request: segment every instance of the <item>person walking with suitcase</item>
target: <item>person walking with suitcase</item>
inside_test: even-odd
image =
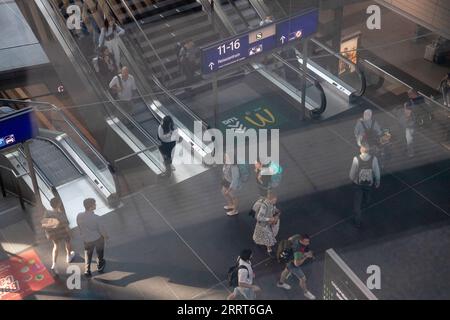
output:
[[[353,207],[355,215],[354,221],[357,228],[361,227],[362,221],[362,211],[364,207],[366,207],[370,200],[370,195],[374,187],[377,188],[380,186],[380,169],[377,158],[369,153],[369,147],[363,144],[360,149],[360,155],[354,157],[349,176],[351,181],[354,183],[354,200]]]

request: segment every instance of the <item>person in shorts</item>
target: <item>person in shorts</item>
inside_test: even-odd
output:
[[[314,257],[312,251],[309,250],[310,241],[310,237],[305,234],[298,236],[294,236],[289,239],[293,244],[292,248],[293,254],[293,259],[287,263],[286,267],[281,274],[280,280],[277,284],[277,287],[288,290],[292,289],[290,285],[286,283],[287,279],[291,274],[295,276],[299,281],[300,286],[304,292],[304,296],[310,300],[315,300],[316,298],[307,288],[306,281],[306,277],[301,267],[308,259],[313,259]]]
[[[44,215],[45,222],[43,223],[43,227],[45,231],[46,237],[53,242],[52,259],[52,263],[51,270],[55,271],[57,258],[60,247],[61,242],[65,242],[66,254],[66,262],[71,263],[75,255],[75,251],[72,251],[69,223],[64,211],[61,201],[57,198],[50,199],[50,205],[52,208],[52,210],[47,210]]]
[[[237,193],[241,186],[240,179],[240,173],[239,168],[236,161],[233,161],[227,153],[224,157],[224,162],[222,172],[223,172],[222,185],[222,193],[224,197],[227,202],[224,208],[227,212],[227,216],[233,216],[238,214],[239,212],[238,208],[239,204],[239,200],[237,196]]]

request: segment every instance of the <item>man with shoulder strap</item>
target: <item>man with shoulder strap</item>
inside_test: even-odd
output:
[[[373,119],[373,115],[372,110],[368,109],[364,111],[363,118],[358,119],[354,131],[355,136],[358,146],[365,144],[369,145],[369,147],[376,147],[379,143],[380,138],[382,134],[382,131],[377,121]]]
[[[362,209],[368,204],[373,187],[378,188],[380,185],[380,170],[377,158],[369,153],[369,147],[366,145],[362,145],[360,149],[360,155],[354,157],[349,176],[355,186],[354,201],[355,223],[357,227],[361,227],[361,221]]]

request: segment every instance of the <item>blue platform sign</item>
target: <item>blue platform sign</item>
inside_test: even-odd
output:
[[[202,73],[205,75],[218,71],[226,67],[281,47],[295,41],[308,37],[317,32],[318,26],[319,11],[315,9],[300,15],[266,25],[262,27],[237,36],[216,42],[201,49],[201,55]]]
[[[8,148],[16,144],[25,142],[30,139],[34,138],[37,134],[38,131],[33,109],[31,108],[26,108],[4,115],[0,115],[0,150],[3,149]]]

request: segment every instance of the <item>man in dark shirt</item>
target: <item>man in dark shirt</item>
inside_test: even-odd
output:
[[[310,300],[314,300],[317,298],[307,289],[306,282],[306,277],[301,267],[308,259],[312,259],[314,257],[312,251],[309,250],[310,241],[310,237],[305,234],[297,236],[293,236],[288,240],[292,241],[293,260],[287,263],[286,267],[282,273],[279,281],[276,286],[288,290],[292,289],[290,285],[285,282],[291,273],[299,280],[299,286],[303,289],[305,297]]]

